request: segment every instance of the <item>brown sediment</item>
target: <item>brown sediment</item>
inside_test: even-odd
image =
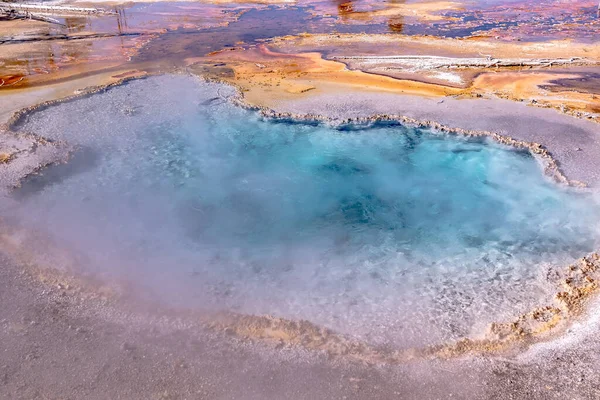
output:
[[[386,363],[395,363],[409,361],[409,357],[396,351],[384,352],[363,342],[349,338],[304,320],[296,321],[268,316],[260,316],[224,313],[214,318],[207,326],[211,329],[243,339],[266,341],[282,346],[299,346],[310,350],[323,351],[333,357],[344,357],[350,360],[375,364]]]
[[[4,75],[0,76],[0,87],[5,87],[18,85],[19,83],[23,81],[24,77],[24,75],[18,74],[14,75]]]

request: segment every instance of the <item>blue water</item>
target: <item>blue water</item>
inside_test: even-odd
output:
[[[476,141],[398,125],[373,126],[367,129],[335,129],[326,126],[262,120],[256,113],[241,109],[221,99],[231,90],[187,77],[170,76],[137,81],[101,94],[35,112],[20,128],[74,144],[78,149],[72,163],[49,170],[45,175],[29,182],[13,196],[19,207],[10,217],[47,234],[83,258],[81,268],[108,276],[131,280],[163,301],[182,307],[231,310],[306,319],[373,342],[405,346],[422,345],[479,333],[488,322],[510,317],[552,297],[553,285],[545,279],[551,266],[560,267],[596,248],[598,209],[592,196],[560,188],[542,175],[540,166],[531,155],[482,141]]]

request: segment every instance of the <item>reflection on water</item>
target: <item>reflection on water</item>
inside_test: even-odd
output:
[[[402,15],[397,15],[399,16],[390,17],[387,24],[390,31],[396,33],[402,33],[404,29],[404,16]],[[407,0],[390,0],[390,3],[395,4],[405,4]]]
[[[125,64],[145,44],[160,33],[181,28],[195,31],[229,23],[237,18],[242,9],[236,6],[222,6],[200,3],[164,3],[136,4],[114,7],[113,13],[90,16],[81,15],[58,18],[66,27],[47,24],[39,24],[33,29],[24,25],[24,33],[0,39],[0,76],[19,76],[24,78],[15,86],[1,85],[0,90],[29,85],[31,76],[43,79],[46,75],[64,70],[71,71],[81,65],[90,66],[97,62],[100,66]],[[86,68],[82,68],[79,73],[85,73]]]
[[[362,2],[342,0],[333,0],[333,3],[337,5],[338,15],[343,23],[351,22],[353,18],[362,17],[369,19],[371,11],[367,10],[361,11]],[[387,26],[390,32],[397,33],[403,33],[404,16],[401,12],[396,15],[390,16],[387,22]],[[382,8],[387,4],[394,5],[401,4],[405,4],[408,0],[390,0],[386,2],[382,2]]]
[[[200,30],[182,28],[165,33],[145,46],[134,59],[138,61],[147,61],[159,57],[176,59],[182,59],[182,55],[195,56],[205,55],[211,52],[238,46],[257,43],[261,40],[273,37],[288,35],[296,35],[301,33],[334,32],[376,32],[381,29],[375,25],[332,25],[328,19],[322,16],[316,16],[309,12],[309,8],[297,7],[269,7],[261,9],[252,9],[245,12],[236,20],[227,25]]]
[[[578,2],[518,0],[510,1],[480,1],[460,3],[442,2],[422,2],[406,0],[372,1],[319,0],[298,3],[297,5],[221,4],[182,2],[157,3],[137,3],[113,7],[114,14],[91,16],[71,16],[60,19],[67,27],[39,24],[33,33],[0,39],[0,74],[7,83],[11,76],[25,77],[14,85],[1,85],[0,90],[32,84],[31,77],[39,77],[86,63],[102,63],[117,66],[131,61],[151,61],[166,60],[177,65],[186,57],[196,57],[228,47],[252,44],[271,37],[304,33],[399,33],[411,35],[424,34],[451,37],[463,37],[475,35],[494,36],[506,39],[533,39],[566,38],[584,40],[592,39],[600,26],[600,20],[596,17],[597,3],[591,0]],[[102,33],[103,38],[86,39],[85,35]]]

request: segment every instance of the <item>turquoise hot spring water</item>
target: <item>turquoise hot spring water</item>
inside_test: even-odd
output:
[[[13,193],[3,216],[46,235],[82,258],[81,270],[134,283],[147,295],[173,306],[211,311],[222,310],[306,320],[373,343],[404,348],[431,344],[482,333],[489,322],[509,319],[551,298],[556,287],[547,278],[549,268],[561,267],[597,248],[599,209],[593,194],[574,191],[551,182],[530,154],[490,142],[446,135],[397,124],[334,127],[326,125],[262,119],[257,113],[236,106],[220,97],[232,89],[184,76],[162,76],[137,81],[90,96],[32,112],[16,129],[73,144],[77,148],[70,163],[49,168]]]

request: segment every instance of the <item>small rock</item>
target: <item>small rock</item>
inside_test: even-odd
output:
[[[230,327],[228,327],[224,329],[224,333],[228,335],[234,335],[235,333],[235,331]]]
[[[125,342],[121,344],[121,350],[130,352],[131,350],[132,352],[135,348],[135,346],[127,342]]]

